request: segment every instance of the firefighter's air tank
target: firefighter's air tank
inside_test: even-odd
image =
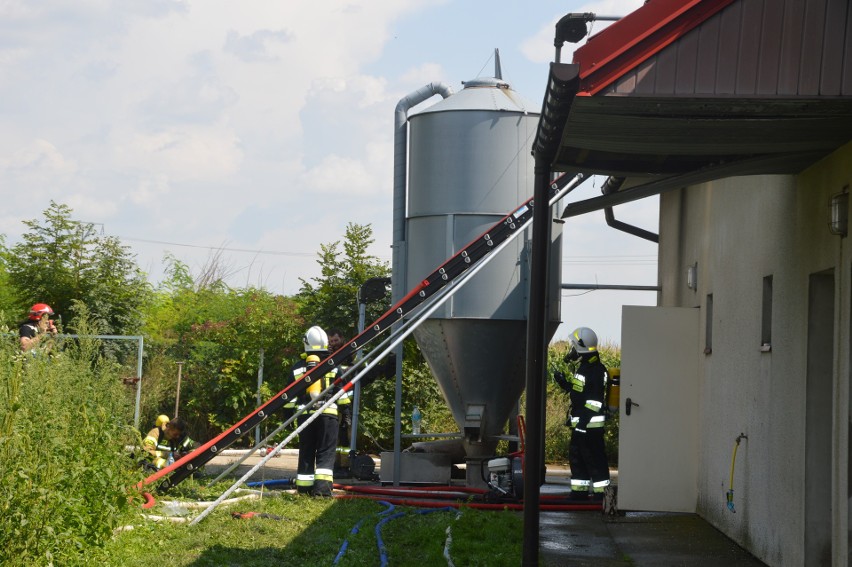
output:
[[[533,195],[534,169],[531,147],[538,124],[539,114],[500,78],[481,78],[466,82],[461,91],[409,116],[408,179],[406,226],[406,280],[404,288],[408,290],[473,239]],[[532,231],[528,228],[413,333],[465,438],[465,447],[468,457],[491,455],[525,386],[526,335]],[[551,296],[549,316],[551,335],[557,328],[560,312],[561,225],[554,224],[550,288]]]

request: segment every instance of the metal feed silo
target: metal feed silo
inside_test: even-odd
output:
[[[499,77],[468,81],[460,91],[409,117],[408,180],[406,227],[406,290],[412,287],[460,249],[533,195],[534,174],[531,147],[538,124],[538,113]],[[468,457],[492,455],[498,439],[524,388],[531,232],[528,228],[413,333],[461,430],[465,433],[465,447]],[[554,240],[550,286],[554,292],[548,316],[554,333],[560,317],[559,301],[561,234],[558,224],[553,226]]]

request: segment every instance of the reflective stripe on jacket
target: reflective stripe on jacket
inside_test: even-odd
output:
[[[320,390],[325,391],[336,380],[338,369],[333,369],[319,379],[321,384]],[[293,368],[293,375],[294,381],[300,380],[308,370],[303,360]],[[303,409],[310,399],[310,395],[305,393],[292,401],[296,409]],[[315,403],[306,413],[310,414],[315,412],[324,402],[327,397],[335,392],[329,392]],[[322,413],[329,415],[338,416],[337,403],[333,403],[324,409]],[[315,381],[319,378],[311,376]],[[288,407],[289,402],[283,407]]]
[[[606,369],[599,359],[597,354],[581,357],[580,365],[568,381],[557,382],[561,387],[569,392],[571,403],[571,427],[581,430],[604,427],[606,420],[606,408],[605,399],[608,374]]]

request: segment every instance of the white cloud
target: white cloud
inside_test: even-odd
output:
[[[43,139],[37,139],[27,146],[16,151],[8,159],[0,159],[0,168],[13,173],[32,173],[40,176],[57,175],[66,175],[74,173],[77,169],[77,163],[72,159],[67,158],[50,142]]]
[[[129,196],[130,201],[138,205],[148,205],[167,197],[171,191],[168,177],[164,175],[159,175],[140,180],[135,191]]]
[[[304,177],[303,184],[308,194],[312,195],[316,194],[335,195],[346,194],[347,196],[376,194],[377,190],[377,182],[362,162],[358,160],[339,156],[333,154],[324,157],[321,163],[306,172]]]
[[[166,175],[175,180],[210,180],[232,175],[238,171],[243,156],[238,139],[232,133],[214,128],[198,128],[194,129],[173,129],[155,134],[138,134],[128,146],[117,148],[114,156],[117,164],[124,164],[131,168],[141,167],[148,171]]]
[[[229,31],[227,35],[224,49],[226,53],[230,53],[246,62],[275,62],[282,60],[271,51],[276,43],[285,44],[292,40],[293,34],[286,30],[274,30],[261,29],[247,35],[242,35],[234,30]]]
[[[412,88],[412,90],[433,82],[446,82],[450,80],[446,77],[446,72],[440,64],[432,63],[426,63],[408,69],[400,78],[400,82],[404,85]]]

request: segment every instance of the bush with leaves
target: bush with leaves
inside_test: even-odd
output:
[[[263,382],[260,398],[264,401],[285,387],[285,373],[301,351],[302,318],[298,315],[294,300],[257,288],[232,289],[219,280],[193,278],[186,266],[173,258],[169,258],[168,278],[157,291],[145,330],[151,338],[149,346],[143,423],[153,423],[155,416],[161,413],[171,414],[176,398],[177,361],[183,362],[179,414],[186,419],[193,439],[203,441],[217,435],[250,413],[257,406],[258,372],[263,363]],[[266,426],[274,425],[273,417]]]
[[[91,339],[67,344],[63,351],[49,357],[20,353],[16,340],[8,338],[0,341],[0,458],[3,468],[0,483],[0,565],[83,565],[90,550],[103,546],[133,504],[128,490],[141,476],[125,445],[139,442],[138,434],[126,424],[132,422],[132,409],[128,403],[116,367],[99,356],[100,345]]]

